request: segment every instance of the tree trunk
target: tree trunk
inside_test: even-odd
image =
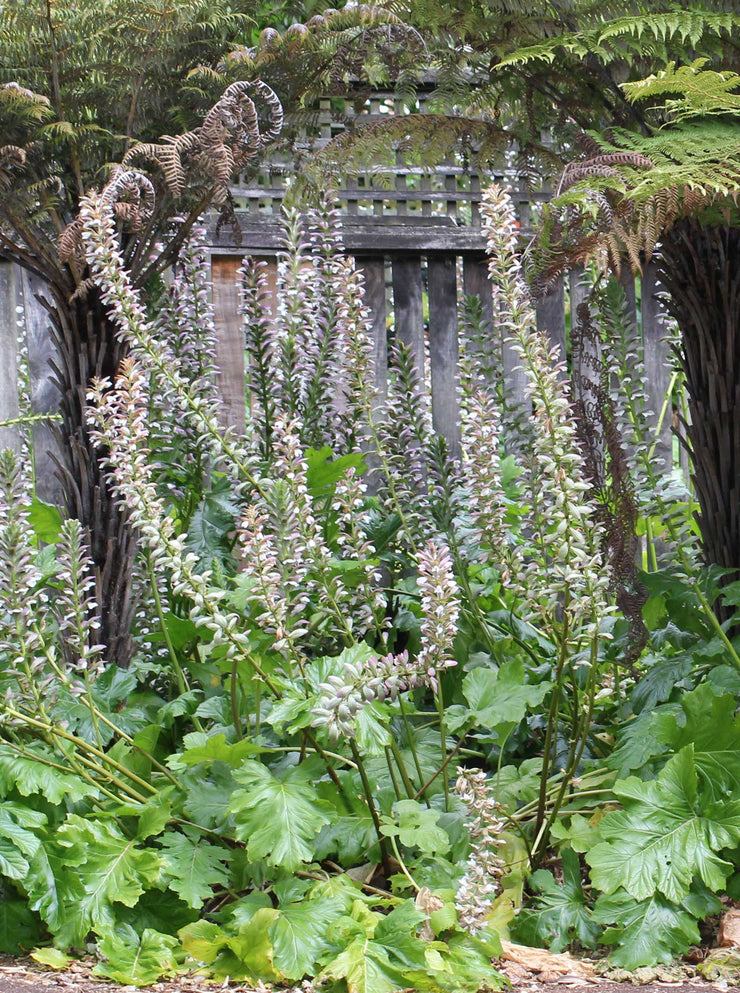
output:
[[[682,336],[681,357],[686,377],[691,423],[686,427],[692,455],[694,490],[700,507],[699,521],[705,561],[735,571],[731,579],[740,577],[740,231],[726,226],[701,226],[696,220],[685,220],[676,225],[664,237],[661,250],[660,279],[668,292],[667,309],[677,322]]]
[[[96,634],[99,643],[104,644],[106,660],[125,669],[131,662],[134,646],[131,630],[135,609],[132,588],[133,565],[136,551],[136,539],[129,524],[127,512],[120,510],[113,500],[100,463],[100,454],[93,447],[85,419],[86,393],[92,378],[116,375],[126,349],[117,340],[96,288],[91,288],[86,295],[71,303],[58,300],[48,308],[59,357],[55,373],[61,397],[59,433],[65,462],[59,466],[67,514],[83,523],[94,564],[100,627]]]

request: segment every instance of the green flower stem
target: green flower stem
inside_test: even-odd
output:
[[[391,835],[388,839],[389,840],[395,856],[403,874],[407,879],[412,887],[417,893],[420,891],[420,887],[413,878],[406,865],[400,853],[395,837]]]
[[[548,841],[552,827],[558,816],[565,797],[581,758],[588,735],[593,715],[596,675],[596,661],[593,657],[596,652],[595,637],[592,647],[592,663],[589,678],[589,703],[580,725],[571,742],[568,759],[561,783],[546,821],[544,833],[541,844],[544,849]],[[535,844],[534,851],[538,850]]]
[[[535,840],[532,846],[533,856],[536,860],[539,854],[539,845],[544,836],[546,825],[545,818],[548,781],[548,772],[550,764],[550,754],[554,747],[557,724],[557,715],[559,707],[562,675],[565,663],[565,647],[561,645],[558,662],[555,674],[553,693],[548,714],[548,720],[543,751],[543,763],[540,775],[540,786],[535,827]]]
[[[472,725],[471,723],[465,730],[455,746],[446,757],[444,762],[422,786],[418,792],[414,795],[414,799],[419,799],[444,770],[450,763],[455,756],[460,750],[466,734]]]
[[[241,727],[241,721],[238,703],[237,661],[233,659],[232,663],[230,677],[230,700],[232,720],[237,740],[243,740],[243,735]]]
[[[391,750],[389,745],[384,750],[385,755],[390,778],[393,786],[394,792],[396,796],[396,800],[401,800],[402,796],[396,776],[393,766],[392,750]]]
[[[65,730],[49,721],[39,720],[26,714],[21,713],[11,706],[6,706],[6,711],[10,716],[23,721],[48,735],[68,741],[83,753],[89,753],[99,759],[104,769],[108,766],[148,791],[151,795],[156,795],[159,791],[140,777],[112,758],[109,753],[104,752],[85,740]]]
[[[180,790],[182,785],[165,766],[160,763],[149,753],[134,743],[133,738],[108,719],[96,706],[93,700],[87,672],[85,678],[87,693],[80,697],[80,701],[89,710],[98,741],[98,747],[97,751],[99,755],[108,755],[104,751],[101,739],[98,730],[98,723],[103,723],[108,727],[119,737],[145,757],[149,761]],[[42,637],[42,633],[35,624],[32,629],[42,640],[44,656],[50,667],[63,684],[68,686],[70,682],[68,673],[59,666],[53,653]],[[55,726],[46,711],[33,683],[37,716],[47,721],[50,727]],[[79,738],[74,739],[86,746],[90,744]]]
[[[332,763],[329,759],[329,754],[334,755],[334,753],[328,753],[320,746],[313,733],[310,729],[306,728],[303,733],[306,739],[322,760],[332,781],[341,795],[345,793],[344,787],[335,770]],[[362,776],[361,761],[356,765]],[[353,755],[357,764],[357,757]],[[345,758],[341,761],[347,761]]]
[[[390,747],[401,776],[402,781],[407,793],[408,797],[413,799],[416,795],[416,791],[409,777],[403,757],[394,738],[392,736]]]
[[[373,793],[360,753],[354,740],[350,739],[350,747],[359,773],[366,799],[378,839],[382,862],[386,878],[389,878],[393,871],[387,849],[387,840],[382,833],[380,822],[375,804]]]
[[[146,750],[135,744],[134,739],[126,732],[121,729],[96,708],[94,708],[96,717],[99,721],[107,726],[119,737],[140,754],[170,781],[177,789],[182,789],[181,784],[171,771]],[[85,700],[81,701],[87,705]]]
[[[70,759],[70,763],[78,774],[81,774],[81,770],[76,767],[78,763],[91,770],[95,771],[131,799],[143,805],[147,803],[147,798],[126,783],[108,769],[99,765],[84,754],[78,754],[74,760]],[[112,795],[96,779],[95,786],[110,796]]]
[[[92,692],[92,686],[87,669],[84,674],[85,690],[85,695],[84,704],[89,710],[97,743],[99,749],[103,750],[103,743],[100,731],[100,723],[98,717],[98,712],[93,699]]]
[[[438,687],[438,691],[436,695],[436,700],[439,717],[439,722],[440,744],[442,763],[441,770],[443,778],[445,802],[445,811],[449,811],[449,774],[447,750],[447,744],[446,725],[444,713],[444,704],[442,687],[440,681]]]
[[[47,767],[66,774],[72,770],[86,782],[120,805],[124,801],[111,792],[95,779],[83,768],[77,766],[67,755],[68,765],[63,765],[37,753],[30,752],[17,742],[4,739],[3,743],[23,757]],[[92,796],[91,801],[101,807],[101,802]],[[101,769],[101,774],[105,774],[105,770]]]
[[[180,694],[185,694],[190,688],[186,680],[175,649],[166,621],[156,576],[151,559],[151,553],[147,549],[146,554],[147,570],[157,615],[167,648],[170,661]],[[198,730],[203,730],[201,725]]]
[[[522,805],[515,811],[508,815],[510,820],[519,822],[527,820],[531,814],[536,813],[539,806],[539,798]],[[566,777],[562,771],[548,778],[548,797],[555,794],[561,787],[562,782]],[[603,790],[598,789],[578,791],[577,797],[583,796],[613,795],[613,791],[607,788]],[[594,778],[601,780],[603,776],[603,770],[596,770],[581,777],[580,782],[585,783]],[[548,800],[547,806],[549,810],[551,801]]]
[[[424,781],[420,762],[414,740],[413,731],[404,702],[400,694],[398,698],[400,711],[404,723],[408,743],[413,759],[420,786]],[[424,792],[425,801],[429,807],[429,802]],[[414,796],[415,792],[408,794]]]

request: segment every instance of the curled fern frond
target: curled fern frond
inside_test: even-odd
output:
[[[142,159],[156,166],[161,170],[166,188],[174,198],[181,196],[190,176],[196,184],[203,181],[213,183],[213,201],[217,206],[226,199],[229,181],[236,170],[243,167],[263,146],[275,140],[282,129],[282,107],[274,91],[262,81],[238,81],[227,87],[222,96],[208,112],[199,128],[178,136],[162,136],[160,143],[138,143],[128,150],[122,162],[125,169]],[[267,127],[261,132],[258,112],[252,94],[267,107]]]

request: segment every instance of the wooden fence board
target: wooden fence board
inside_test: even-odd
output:
[[[452,255],[431,256],[428,261],[429,337],[432,396],[432,414],[434,429],[445,437],[451,452],[459,452],[460,430],[457,392],[459,352],[458,348],[456,256]]]
[[[17,348],[18,329],[17,322],[18,280],[18,271],[16,266],[10,263],[0,262],[0,422],[16,418],[19,413],[19,404],[17,374],[18,353]],[[19,448],[19,435],[16,429],[9,427],[0,427],[0,448]]]
[[[538,299],[535,305],[538,329],[547,334],[552,346],[558,348],[559,361],[565,362],[567,357],[565,315],[564,287],[562,279],[558,279],[555,285],[547,295]]]
[[[31,409],[36,413],[53,413],[59,409],[61,398],[58,386],[51,372],[53,364],[57,358],[57,350],[50,332],[50,322],[48,312],[41,301],[45,298],[45,282],[38,277],[24,270],[21,275],[20,284],[24,313],[29,372]],[[63,455],[53,423],[41,421],[33,427],[33,446],[37,497],[46,503],[57,504],[62,503],[62,486],[56,471],[57,463],[63,463]]]
[[[427,250],[428,353],[425,344],[424,276],[420,251],[400,252],[395,250],[356,252],[356,263],[364,272],[366,284],[365,301],[370,311],[376,381],[381,393],[387,390],[387,273],[390,268],[395,330],[399,338],[413,347],[422,378],[427,354],[430,358],[432,420],[455,451],[459,437],[456,389],[459,357],[457,331],[459,290],[478,296],[491,336],[494,364],[497,355],[510,403],[520,404],[526,414],[525,375],[516,352],[501,340],[502,328],[496,322],[484,253],[475,250],[461,253],[454,244],[447,253]],[[25,303],[33,404],[37,410],[52,410],[56,402],[49,365],[52,354],[45,312],[36,299],[40,287],[22,273],[0,266],[0,417],[14,417],[18,410],[16,380],[16,306],[19,299]],[[243,326],[238,310],[238,271],[245,249],[232,246],[230,254],[216,251],[212,257],[213,288],[217,336],[218,387],[222,398],[219,414],[221,423],[241,433],[245,428],[246,412]],[[668,346],[664,341],[653,271],[647,270],[643,282],[642,311],[647,391],[655,398],[656,418],[670,379]],[[563,284],[537,305],[538,326],[545,330],[562,355],[566,341]],[[48,426],[36,432],[39,496],[54,500],[57,486],[48,450],[52,445]],[[670,416],[664,424],[656,459],[670,459],[672,442]],[[274,291],[276,276],[275,253],[266,247],[254,255],[270,259],[270,282]],[[575,307],[586,291],[573,275],[570,281],[571,304]],[[628,299],[634,313],[634,285],[627,284]],[[462,254],[462,280],[458,275],[459,259]],[[4,433],[12,442],[13,431]]]
[[[365,285],[365,296],[364,301],[371,313],[371,332],[373,344],[373,354],[375,385],[382,397],[387,396],[388,375],[387,352],[386,280],[384,258],[376,256],[358,256],[355,261],[357,266],[363,273]]]
[[[514,408],[519,408],[526,413],[528,404],[526,390],[527,381],[518,353],[503,338],[504,333],[494,314],[492,291],[488,273],[488,264],[485,258],[465,257],[463,271],[463,285],[465,294],[478,297],[481,301],[484,326],[488,327],[492,342],[492,350],[500,355],[500,369],[506,385],[506,393],[508,401]]]
[[[239,280],[238,273],[242,259],[234,255],[214,259],[212,267],[214,318],[217,335],[216,355],[217,383],[222,400],[218,413],[220,424],[243,434],[246,428],[244,334],[241,316],[238,311],[239,297]]]
[[[414,352],[420,378],[423,383],[425,372],[425,352],[423,310],[423,287],[420,255],[401,256],[392,259],[392,274],[394,321],[396,334],[399,340],[411,348]]]
[[[653,262],[645,266],[642,278],[642,329],[644,374],[648,391],[652,399],[652,415],[648,421],[655,431],[658,426],[662,404],[670,385],[671,376],[670,357],[670,346],[666,339],[665,325],[661,317],[662,309],[658,294],[662,291],[656,275],[657,267]],[[670,403],[660,428],[654,455],[654,464],[657,471],[662,472],[672,465],[672,410]]]

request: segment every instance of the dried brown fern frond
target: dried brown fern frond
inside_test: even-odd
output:
[[[261,81],[253,82],[240,81],[230,85],[216,104],[211,108],[198,128],[178,136],[164,136],[160,143],[139,143],[128,150],[120,166],[115,166],[102,192],[125,231],[139,232],[155,211],[155,188],[151,179],[133,165],[139,161],[156,166],[160,172],[165,190],[174,198],[182,196],[188,188],[195,191],[204,209],[207,204],[223,205],[228,196],[228,185],[235,171],[256,155],[261,148],[279,135],[282,125],[282,106],[274,91]],[[58,257],[64,263],[75,264],[84,269],[84,254],[81,247],[81,221],[77,217],[63,231],[58,242]],[[266,125],[260,130],[260,118],[253,96],[264,105]]]
[[[578,437],[584,461],[585,474],[590,484],[597,509],[597,519],[603,529],[603,550],[609,562],[616,602],[628,623],[629,637],[622,663],[632,668],[641,655],[650,635],[642,617],[642,608],[648,598],[648,590],[638,579],[636,564],[638,546],[637,527],[638,513],[634,487],[613,401],[608,384],[609,371],[603,360],[600,330],[592,322],[589,304],[583,301],[578,307],[571,340],[573,359],[573,389]]]
[[[177,140],[164,135],[162,143],[139,143],[127,151],[123,158],[122,163],[125,168],[135,168],[138,162],[148,163],[161,169],[165,184],[175,198],[181,196],[185,185],[186,177],[181,157],[180,144]],[[190,137],[185,135],[180,138]]]
[[[138,231],[155,210],[155,192],[151,181],[142,173],[117,166],[102,191],[102,196],[111,204],[114,213],[127,231]],[[79,215],[65,228],[59,238],[57,246],[57,254],[62,263],[75,264],[84,269],[85,257],[81,241],[82,221]]]
[[[595,177],[614,176],[621,176],[620,171],[615,166],[631,166],[635,168],[651,168],[655,165],[651,159],[641,153],[629,151],[603,153],[589,158],[568,163],[563,171],[558,187],[559,191],[564,192],[577,182]]]
[[[25,150],[19,146],[8,144],[10,145],[0,146],[0,189],[10,189],[15,181],[15,173],[18,168],[25,165],[27,158]]]
[[[282,106],[274,91],[262,81],[238,81],[229,86],[215,105],[209,110],[200,126],[179,136],[162,136],[160,143],[139,143],[128,150],[121,163],[126,169],[141,159],[161,169],[165,187],[174,198],[180,197],[189,183],[202,188],[207,183],[213,184],[213,202],[219,204],[225,199],[229,180],[235,171],[252,158],[266,144],[276,139],[282,129]],[[260,129],[259,116],[253,95],[265,105],[267,123],[264,130]]]

